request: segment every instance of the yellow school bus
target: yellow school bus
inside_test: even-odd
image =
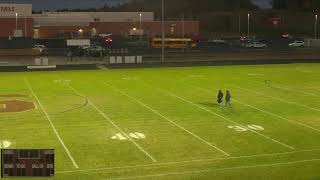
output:
[[[163,48],[178,49],[185,49],[194,48],[196,47],[196,43],[190,38],[163,38],[164,44],[162,44],[162,38],[153,38],[151,42],[151,47],[154,48],[160,48],[165,47]]]

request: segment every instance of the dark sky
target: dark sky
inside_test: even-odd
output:
[[[45,9],[51,10],[67,8],[89,8],[93,7],[93,8],[102,6],[105,4],[114,5],[125,2],[127,0],[0,0],[0,3],[32,3],[33,5],[33,9],[38,10],[47,10]]]
[[[115,5],[123,2],[128,0],[0,0],[0,3],[32,3],[35,10],[47,10],[45,9],[51,10],[67,8],[85,8],[92,7],[94,8],[103,6],[104,4]],[[251,0],[261,7],[265,8],[269,8],[270,3],[268,3],[272,0]]]

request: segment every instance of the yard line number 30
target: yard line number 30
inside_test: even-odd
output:
[[[234,129],[234,130],[239,132],[243,132],[251,130],[261,131],[265,130],[262,126],[258,125],[248,125],[244,126],[228,126],[229,129]]]

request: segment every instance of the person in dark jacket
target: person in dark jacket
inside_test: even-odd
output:
[[[222,106],[223,98],[224,95],[223,94],[221,90],[219,90],[217,98],[217,101],[220,107]]]
[[[229,90],[227,90],[226,93],[226,98],[225,96],[226,100],[226,107],[231,107],[231,94]]]

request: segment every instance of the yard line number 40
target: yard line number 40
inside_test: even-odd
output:
[[[258,125],[248,125],[244,126],[228,126],[229,129],[234,129],[234,130],[239,132],[243,132],[251,130],[261,131],[265,130],[262,126]]]

